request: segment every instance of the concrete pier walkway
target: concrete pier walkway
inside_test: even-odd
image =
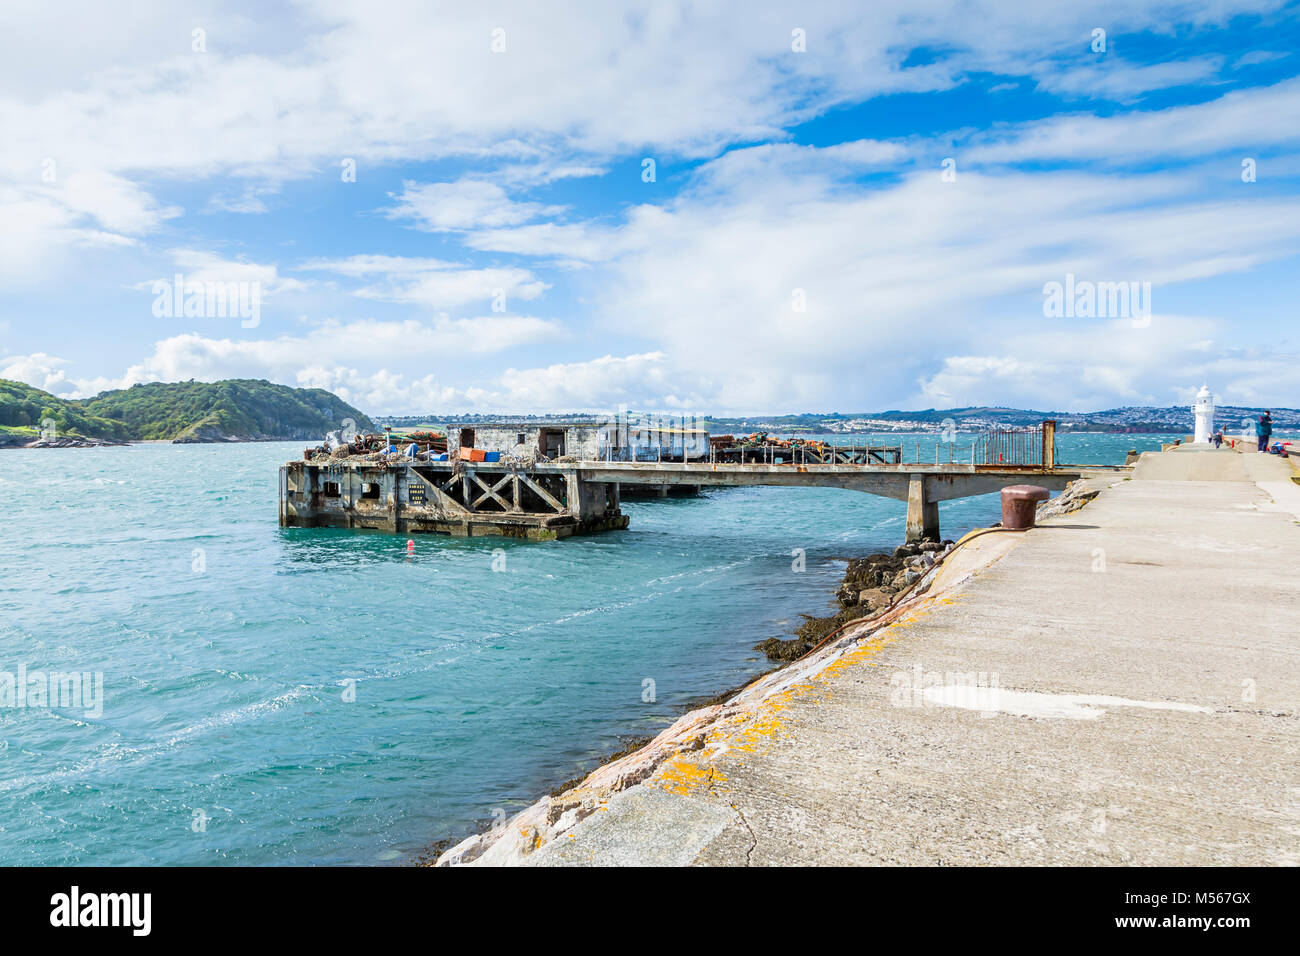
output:
[[[958,550],[922,605],[826,658],[814,673],[792,670],[786,684],[735,708],[639,782],[592,803],[552,801],[551,829],[498,840],[478,862],[545,865],[1014,864],[1300,864],[1300,492],[1287,462],[1272,456],[1185,448],[1142,457],[1130,479],[1118,479],[1088,506],[1024,534],[991,533]]]

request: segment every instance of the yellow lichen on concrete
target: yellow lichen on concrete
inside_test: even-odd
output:
[[[703,749],[686,754],[677,754],[664,761],[649,781],[650,785],[681,795],[697,795],[721,789],[717,785],[727,780],[716,768],[716,760],[729,752],[756,753],[760,744],[774,739],[784,727],[784,714],[795,699],[818,691],[821,698],[829,694],[829,682],[831,678],[853,667],[865,664],[875,667],[875,660],[885,648],[903,637],[911,626],[930,613],[934,604],[954,604],[954,597],[937,597],[923,601],[900,617],[829,662],[826,666],[806,679],[755,703],[751,709],[724,717],[706,734]]]
[[[663,789],[684,796],[694,795],[706,791],[717,782],[727,780],[711,767],[702,765],[683,755],[679,754],[664,761],[655,775],[654,783]]]

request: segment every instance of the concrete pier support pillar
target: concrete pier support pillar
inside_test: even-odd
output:
[[[564,475],[566,492],[565,497],[568,510],[575,518],[582,519],[582,502],[583,498],[582,489],[582,482],[576,471]]]
[[[284,527],[289,526],[289,493],[288,466],[280,466],[279,471],[278,487],[279,495],[279,526]]]
[[[911,544],[928,538],[939,540],[939,525],[938,502],[930,499],[928,483],[926,477],[913,475],[909,480],[905,540]]]
[[[392,533],[400,533],[403,529],[402,513],[403,499],[406,493],[405,484],[405,469],[389,468],[385,477],[385,483],[390,490],[390,525]]]
[[[583,481],[577,473],[566,475],[568,503],[568,511],[581,522],[603,517],[609,509],[609,495],[606,482]]]

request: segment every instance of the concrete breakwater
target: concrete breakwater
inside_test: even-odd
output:
[[[1131,474],[1073,488],[1034,531],[971,535],[886,609],[856,621],[798,661],[762,677],[723,703],[690,712],[640,750],[598,769],[575,787],[536,803],[511,820],[442,854],[441,865],[790,864],[1295,864],[1300,784],[1300,653],[1285,615],[1260,610],[1293,607],[1300,592],[1293,570],[1300,561],[1300,493],[1285,462],[1268,456],[1185,448],[1143,457]]]
[[[531,855],[595,813],[606,811],[610,799],[657,776],[686,793],[701,779],[689,756],[718,746],[717,738],[740,739],[769,730],[760,718],[755,724],[758,705],[782,699],[806,680],[834,664],[867,636],[904,618],[934,596],[968,577],[977,568],[1001,555],[1004,546],[987,544],[954,557],[954,541],[900,545],[891,555],[875,554],[849,562],[844,581],[835,594],[843,610],[831,617],[808,617],[792,640],[770,639],[755,646],[773,659],[789,663],[755,680],[727,700],[688,712],[645,745],[615,757],[578,782],[541,799],[504,824],[467,838],[440,855],[435,865],[512,865],[542,861]]]
[[[848,561],[843,581],[835,596],[841,609],[832,616],[804,615],[805,619],[791,639],[769,638],[754,646],[772,659],[782,661],[794,660],[809,652],[830,635],[854,621],[874,614],[905,598],[912,587],[932,567],[947,556],[955,546],[953,541],[926,540],[916,544],[899,545],[891,554],[878,553]],[[1060,496],[1038,504],[1038,518],[1045,519],[1071,513],[1095,498],[1107,481],[1093,478],[1071,482]]]

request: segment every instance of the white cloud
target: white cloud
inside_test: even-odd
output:
[[[538,279],[530,270],[517,267],[459,268],[455,264],[435,259],[369,255],[357,255],[341,260],[312,260],[299,268],[310,271],[329,271],[352,278],[381,274],[382,281],[355,290],[353,294],[366,299],[422,305],[440,309],[448,309],[473,303],[509,308],[509,299],[516,298],[530,301],[541,296],[550,285]]]
[[[627,248],[628,233],[613,227],[587,223],[560,224],[550,223],[538,223],[511,229],[483,230],[468,234],[465,241],[470,248],[481,251],[492,251],[545,257],[578,262],[601,262],[613,258]],[[656,207],[642,207],[647,215],[653,215]],[[632,210],[633,217],[643,210]]]
[[[259,284],[263,295],[272,295],[289,291],[301,291],[306,288],[305,283],[293,278],[281,276],[276,264],[263,264],[227,259],[208,251],[177,248],[168,251],[169,257],[184,276],[186,283],[224,283],[239,282]]]
[[[442,382],[434,375],[409,377],[383,370],[367,374],[351,367],[309,367],[298,374],[297,385],[327,388],[375,415],[468,411],[511,413],[534,413],[538,410],[612,412],[624,401],[640,408],[693,411],[703,408],[701,395],[675,391],[672,380],[672,366],[660,352],[619,357],[608,355],[596,359],[529,369],[507,369],[485,386],[458,387]]]
[[[65,360],[43,353],[34,353],[29,355],[14,355],[0,356],[0,379],[6,379],[25,383],[60,396],[66,396],[76,390],[76,385],[68,379],[64,367],[68,364]]]
[[[463,233],[467,248],[587,267],[572,278],[618,345],[600,340],[589,353],[635,352],[513,372],[511,381],[477,387],[474,402],[605,403],[621,390],[649,404],[697,403],[744,411],[895,399],[921,382],[959,385],[963,375],[1036,377],[1044,361],[983,345],[1037,318],[1034,288],[1065,273],[1167,284],[1237,271],[1296,253],[1297,201],[1222,193],[1210,203],[1197,172],[1116,177],[1043,171],[980,175],[979,163],[1086,162],[1105,168],[1157,158],[1180,160],[1295,143],[1300,80],[1235,92],[1201,105],[1109,116],[1069,115],[956,138],[961,177],[943,185],[929,158],[938,143],[864,140],[824,148],[780,142],[797,122],[880,94],[951,89],[977,73],[1064,93],[1119,99],[1211,77],[1222,63],[1207,54],[1145,67],[1111,58],[1080,67],[1091,28],[1104,22],[1111,36],[1223,24],[1237,14],[1278,9],[1278,0],[1101,0],[1085,9],[1020,0],[983,3],[935,0],[866,4],[712,6],[670,0],[630,5],[509,3],[457,11],[397,0],[378,15],[370,0],[312,0],[269,12],[251,2],[152,3],[137,35],[92,4],[59,8],[17,0],[0,11],[0,281],[36,281],[54,256],[91,247],[145,249],[176,213],[138,184],[232,176],[244,191],[203,186],[213,211],[263,212],[265,192],[289,177],[323,176],[337,189],[341,158],[356,158],[362,183],[383,163],[451,158],[474,160],[476,174],[450,182],[408,182],[389,214],[433,233]],[[443,315],[428,323],[330,323],[312,332],[259,342],[173,336],[127,376],[258,374],[295,382],[303,375],[388,402],[417,380],[428,398],[458,394],[454,383],[395,372],[431,355],[501,349],[561,335],[559,324],[527,316],[456,319]],[[298,267],[362,281],[354,296],[447,310],[488,300],[497,289],[528,302],[551,287],[531,268],[497,260],[487,267],[414,256],[349,255]],[[677,198],[627,206],[621,216],[574,220],[572,210],[529,200],[522,189],[591,174],[643,155],[658,159],[662,177],[676,160],[718,157],[673,182]],[[184,248],[171,253],[190,279],[261,281],[269,292],[306,288],[277,267]],[[1064,377],[1081,395],[1138,388],[1137,381],[1097,363],[1089,377]],[[194,24],[208,28],[208,53],[188,49]],[[808,53],[790,51],[793,25],[807,30]],[[39,182],[44,158],[61,165],[55,184]],[[65,388],[61,365],[29,369]],[[490,51],[493,28],[505,29],[506,52]],[[792,310],[796,289],[806,295],[807,311]],[[935,351],[959,362],[939,369]],[[904,68],[915,50],[933,54]]]
[[[526,301],[536,299],[550,286],[537,280],[529,270],[517,268],[488,268],[472,270],[436,271],[358,289],[355,294],[363,298],[415,304],[446,309],[478,302],[488,305],[498,293],[503,294],[502,307],[508,307],[510,298],[517,297]]]
[[[428,183],[404,182],[403,192],[395,197],[398,202],[387,214],[390,218],[414,220],[418,228],[434,232],[517,225],[540,217],[559,215],[564,207],[511,200],[501,186],[484,180],[462,179],[454,182]]]
[[[467,410],[531,413],[539,409],[604,411],[630,401],[635,407],[698,412],[712,402],[705,383],[694,382],[684,390],[678,372],[662,352],[612,356],[535,368],[508,368],[479,385],[464,387],[440,381],[436,374],[410,375],[373,364],[397,348],[418,358],[436,357],[451,349],[470,355],[553,337],[557,331],[540,320],[491,318],[439,322],[428,328],[415,323],[360,323],[329,327],[307,335],[260,342],[206,338],[193,333],[159,341],[149,359],[130,368],[121,379],[75,380],[66,375],[67,360],[43,354],[0,357],[0,377],[26,382],[67,398],[85,398],[111,388],[124,388],[138,382],[188,380],[212,381],[233,377],[266,378],[299,386],[326,388],[370,414],[399,414]]]
[[[602,166],[600,158],[646,150],[669,155],[707,156],[730,144],[780,138],[791,124],[841,104],[889,93],[949,89],[974,71],[1041,77],[1045,61],[1085,49],[1090,29],[1103,21],[1114,37],[1129,32],[1225,23],[1234,13],[1276,9],[1281,1],[1103,0],[1084,9],[1019,0],[912,0],[866,5],[845,0],[797,10],[779,1],[736,7],[671,0],[613,5],[593,0],[557,7],[524,0],[452,11],[415,0],[393,0],[379,14],[370,0],[319,0],[280,10],[245,2],[172,3],[131,17],[133,33],[92,5],[5,4],[0,14],[0,128],[18,132],[0,144],[0,168],[23,176],[41,156],[74,157],[83,168],[119,173],[302,175],[349,156],[365,163],[467,155],[544,160],[553,168]],[[207,23],[208,52],[191,51],[190,30]],[[807,53],[791,51],[792,26],[806,30]],[[939,51],[929,62],[904,67],[911,50]],[[506,51],[491,52],[492,30],[505,30]]]
[[[1221,71],[1224,62],[1222,57],[1209,55],[1146,65],[1133,64],[1111,57],[1096,57],[1093,63],[1063,71],[1052,68],[1045,69],[1037,84],[1039,89],[1069,97],[1085,97],[1129,102],[1150,91],[1201,83],[1212,79]]]
[[[642,338],[667,355],[678,381],[712,381],[708,394],[720,409],[746,411],[890,404],[932,375],[936,342],[953,354],[981,356],[980,341],[1016,337],[1043,325],[1042,286],[1069,273],[1093,281],[1150,281],[1157,312],[1169,286],[1244,270],[1300,252],[1300,200],[1239,192],[1234,199],[1202,200],[1202,181],[1194,174],[1099,175],[1070,172],[960,173],[956,182],[944,183],[937,169],[919,170],[891,183],[841,181],[834,153],[821,169],[816,151],[799,151],[795,167],[783,150],[758,150],[705,165],[695,185],[662,207],[634,206],[622,225],[576,223],[561,227],[539,224],[472,234],[471,244],[538,255],[590,256],[598,266],[588,280],[595,313],[609,332]],[[1087,381],[1060,375],[1062,397],[1103,393],[1100,361]],[[1068,343],[1097,334],[1096,323],[1054,329]],[[1108,383],[1112,397],[1138,386],[1114,379]]]
[[[404,275],[417,274],[435,270],[457,268],[459,264],[432,258],[410,257],[364,254],[358,254],[341,259],[313,259],[299,266],[298,270],[315,271],[328,271],[351,277],[359,277],[373,274]]]
[[[1235,60],[1232,65],[1234,69],[1258,65],[1283,59],[1291,55],[1289,51],[1273,51],[1255,50],[1242,55]]]
[[[520,346],[562,339],[565,330],[551,321],[530,316],[494,315],[457,319],[440,316],[429,322],[410,320],[390,323],[371,319],[348,322],[328,322],[305,333],[262,339],[211,338],[195,333],[181,334],[156,342],[149,357],[129,367],[120,378],[75,379],[68,374],[69,361],[46,354],[0,356],[0,377],[26,382],[64,397],[84,398],[105,390],[149,381],[218,380],[225,378],[262,378],[289,383],[347,370],[347,381],[394,381],[401,376],[384,368],[396,358],[419,365],[450,355],[471,357],[491,355]],[[380,370],[359,374],[354,366],[368,366]]]
[[[38,280],[50,269],[54,258],[75,247],[125,247],[137,244],[137,238],[182,213],[178,207],[161,207],[154,198],[138,186],[118,176],[102,172],[61,170],[57,163],[48,168],[54,182],[37,179],[10,186],[0,185],[0,281],[22,284]]]
[[[1300,386],[1300,357],[1283,349],[1264,351],[1235,347],[1201,335],[1223,336],[1224,321],[1176,315],[1159,315],[1149,327],[1137,328],[1130,321],[1094,322],[1083,329],[1037,330],[1016,340],[1000,340],[1001,352],[950,356],[935,374],[923,379],[915,402],[939,407],[990,404],[1019,406],[1051,411],[1086,411],[1122,405],[1167,405],[1187,402],[1202,382],[1211,382],[1222,403],[1254,405],[1280,393],[1293,394]]]
[[[41,194],[52,200],[60,202],[74,214],[92,217],[107,231],[133,236],[141,235],[153,231],[165,220],[180,215],[182,210],[177,207],[160,207],[152,197],[137,185],[116,175],[95,170],[73,172],[57,180],[55,184],[41,188]]]
[[[1229,150],[1244,151],[1296,141],[1295,125],[1278,121],[1280,117],[1300,114],[1300,79],[1291,79],[1272,86],[1234,91],[1206,103],[1107,116],[1069,115],[1004,127],[978,137],[960,155],[971,163],[1004,163],[1042,160],[1091,161],[1119,164],[1163,157],[1184,160]]]
[[[72,363],[64,359],[44,353],[34,353],[27,355],[0,355],[0,379],[23,382],[62,398],[73,399],[89,397],[107,389],[118,387],[118,382],[108,378],[71,378],[66,370]]]
[[[276,191],[272,186],[247,185],[239,192],[234,194],[222,192],[213,195],[209,200],[206,212],[223,212],[254,215],[268,213],[269,209],[262,197]]]
[[[663,352],[652,352],[619,357],[608,355],[587,361],[556,364],[542,368],[507,369],[490,389],[469,388],[465,395],[475,406],[510,412],[522,412],[545,408],[558,410],[595,411],[616,409],[621,402],[639,408],[699,411],[712,400],[707,379],[695,378],[683,389],[686,379]]]
[[[194,333],[174,336],[156,343],[151,356],[127,370],[125,382],[156,380],[171,381],[188,379],[213,380],[225,377],[265,377],[283,381],[293,379],[300,368],[352,364],[384,365],[396,357],[415,361],[455,354],[482,355],[560,337],[563,333],[554,323],[533,316],[491,316],[461,319],[438,318],[428,323],[414,320],[391,322],[372,320],[327,323],[304,334],[284,335],[268,340],[208,338]]]

